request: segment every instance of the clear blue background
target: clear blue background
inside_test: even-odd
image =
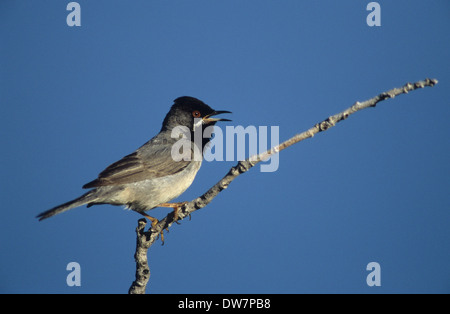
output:
[[[280,126],[280,141],[305,130],[334,113],[389,89],[429,77],[438,79],[440,84],[380,103],[377,108],[359,112],[332,129],[281,152],[279,169],[272,173],[261,173],[258,167],[239,177],[208,206],[170,229],[164,247],[158,243],[149,250],[151,277],[147,292],[154,293],[450,293],[450,259],[450,171],[449,128],[450,102],[450,1],[380,1],[382,27],[369,27],[366,23],[368,1],[268,1],[262,0],[120,1],[80,0],[82,27],[69,27],[66,23],[68,1],[0,1],[0,99],[1,155],[0,293],[126,293],[134,277],[135,228],[140,215],[112,206],[81,207],[39,223],[34,217],[42,211],[81,195],[83,184],[95,178],[106,166],[136,149],[159,131],[163,119],[176,96],[189,95],[198,97],[216,109],[233,111],[231,125]],[[205,162],[193,185],[178,200],[192,200],[222,178],[236,162]],[[81,265],[81,287],[66,286],[66,265],[73,260]],[[373,260],[381,265],[381,287],[366,286],[366,265]],[[151,211],[158,218],[166,216],[167,208]]]

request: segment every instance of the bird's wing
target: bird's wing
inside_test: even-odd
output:
[[[118,185],[136,182],[148,179],[156,178],[176,173],[181,171],[189,165],[190,161],[174,161],[171,155],[171,146],[163,145],[153,145],[150,149],[138,150],[131,154],[124,157],[120,160],[112,164],[99,174],[98,178],[84,185],[83,188],[91,188],[103,186]]]

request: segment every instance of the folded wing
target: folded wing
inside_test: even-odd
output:
[[[98,178],[84,185],[83,188],[91,188],[103,186],[118,185],[137,182],[149,179],[156,178],[180,172],[189,165],[189,161],[174,161],[171,155],[171,145],[161,145],[159,146],[153,146],[151,152],[145,150],[138,150],[131,154],[124,157],[120,160],[112,164],[99,174]]]

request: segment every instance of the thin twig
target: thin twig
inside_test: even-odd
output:
[[[147,251],[151,244],[148,240],[148,232],[144,231],[146,224],[146,220],[143,218],[138,220],[138,226],[136,229],[137,238],[136,245],[135,259],[136,261],[136,271],[135,280],[132,284],[129,290],[128,294],[145,294],[145,289],[150,277],[150,270],[148,265],[147,256]]]
[[[257,164],[262,161],[294,144],[311,137],[320,132],[328,130],[339,122],[346,119],[352,114],[363,109],[370,107],[375,107],[379,102],[420,88],[431,87],[439,82],[435,79],[428,79],[414,83],[408,83],[400,88],[396,88],[380,94],[370,99],[363,102],[357,102],[353,105],[345,110],[329,117],[321,122],[316,124],[308,130],[298,134],[265,152],[249,158],[243,161],[239,161],[237,165],[231,168],[229,172],[217,183],[201,196],[184,205],[181,209],[177,220],[181,220],[189,216],[195,211],[204,207],[210,203],[222,190],[226,189],[233,180],[241,174],[245,173]],[[140,219],[137,231],[138,237],[135,257],[136,261],[136,279],[129,291],[131,293],[145,293],[145,289],[149,278],[150,273],[147,261],[147,252],[149,247],[155,242],[162,231],[169,228],[175,222],[173,211],[147,231],[143,231],[145,224]]]

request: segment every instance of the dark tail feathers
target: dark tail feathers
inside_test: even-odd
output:
[[[95,195],[95,190],[91,190],[78,198],[58,206],[46,211],[39,214],[36,218],[39,218],[39,221],[69,210],[73,208],[78,207],[91,202],[95,201],[97,198]]]

